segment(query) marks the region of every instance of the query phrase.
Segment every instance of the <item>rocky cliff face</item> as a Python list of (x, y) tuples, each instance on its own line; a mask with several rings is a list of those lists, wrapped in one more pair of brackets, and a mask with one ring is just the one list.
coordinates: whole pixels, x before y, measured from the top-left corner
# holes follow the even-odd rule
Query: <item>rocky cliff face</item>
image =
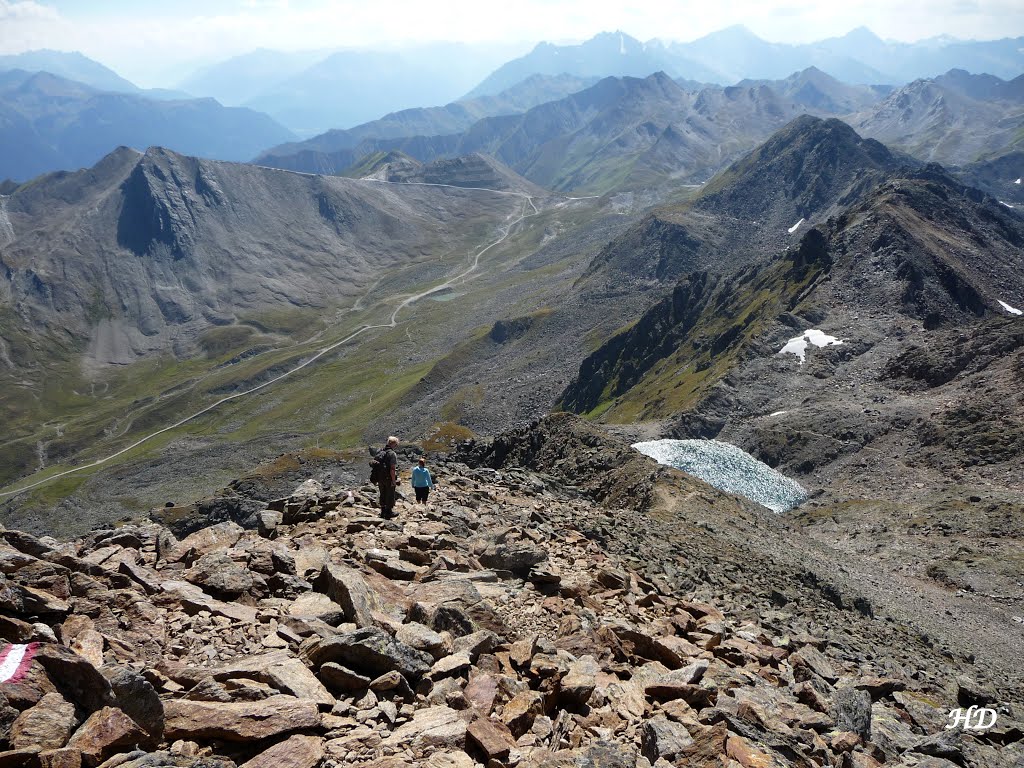
[(375, 185), (339, 178), (319, 178), (187, 157), (157, 148), (141, 155), (122, 148), (90, 170), (45, 177), (18, 190), (4, 201), (9, 232), (0, 255), (10, 306), (36, 335), (67, 331), (102, 362), (125, 363), (154, 352), (184, 355), (196, 350), (198, 336), (212, 326), (231, 325), (248, 316), (305, 309), (319, 310), (353, 300), (384, 270), (424, 258), (439, 240), (459, 241), (461, 216), (508, 208), (507, 198), (476, 191), (472, 196), (430, 187)]
[[(620, 462), (625, 447), (563, 416), (506, 437), (480, 454), (500, 471), (439, 460), (440, 485), (428, 506), (401, 503), (396, 521), (377, 517), (370, 488), (330, 488), (313, 479), (258, 511), (255, 531), (227, 520), (178, 537), (159, 524), (130, 524), (69, 542), (0, 530), (0, 633), (27, 662), (0, 686), (0, 754), (7, 764), (206, 768), (293, 766), (493, 766), (804, 765), (1006, 766), (1023, 755), (1015, 692), (961, 676), (962, 661), (947, 662), (904, 628), (870, 617), (887, 606), (852, 598), (840, 580), (814, 573), (823, 564), (804, 558), (802, 578), (781, 579), (784, 557), (761, 548), (774, 534), (749, 537), (746, 552), (722, 544), (760, 516), (762, 530), (781, 529), (767, 514), (703, 487), (668, 522), (665, 491), (682, 475), (668, 470), (640, 511), (609, 497), (600, 507), (566, 482), (574, 473)], [(999, 728), (983, 733), (944, 730), (948, 708), (975, 703), (1000, 707)], [(629, 472), (656, 475), (651, 461), (633, 453)], [(693, 513), (708, 520), (706, 528), (679, 525)]]

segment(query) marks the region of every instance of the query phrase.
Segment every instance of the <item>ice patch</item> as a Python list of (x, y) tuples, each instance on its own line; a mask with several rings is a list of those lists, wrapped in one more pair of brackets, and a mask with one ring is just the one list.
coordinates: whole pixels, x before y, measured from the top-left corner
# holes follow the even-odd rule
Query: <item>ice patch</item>
[(1022, 182), (1022, 178), (1018, 178), (1018, 179), (1014, 181), (1014, 184), (1020, 185)]
[(997, 300), (1004, 310), (1009, 313), (1015, 315), (1020, 315), (1024, 314), (1021, 310), (1015, 308), (1004, 302), (1000, 300)]
[(773, 417), (783, 415), (789, 412), (785, 410), (780, 410), (769, 414), (769, 417)]
[(804, 223), (805, 219), (801, 218), (798, 222), (788, 229), (788, 233), (792, 234), (797, 231), (798, 228)]
[(633, 444), (633, 448), (665, 465), (671, 466), (695, 476), (721, 490), (743, 496), (778, 513), (786, 512), (807, 499), (807, 492), (801, 485), (731, 444), (714, 440), (657, 440)]
[(842, 340), (816, 329), (810, 329), (799, 336), (790, 339), (778, 354), (790, 353), (799, 356), (801, 365), (805, 362), (806, 350), (809, 343), (819, 347), (843, 344)]
[(1005, 202), (1005, 201), (1000, 200), (999, 203), (1009, 208), (1013, 209), (1016, 207), (1015, 206)]

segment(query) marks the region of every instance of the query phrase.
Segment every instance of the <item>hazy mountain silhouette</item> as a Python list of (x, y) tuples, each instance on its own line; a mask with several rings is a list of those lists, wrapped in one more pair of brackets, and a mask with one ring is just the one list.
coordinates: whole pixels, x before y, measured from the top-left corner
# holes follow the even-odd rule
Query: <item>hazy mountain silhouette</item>
[(107, 92), (44, 72), (36, 73), (13, 70), (0, 75), (0, 146), (19, 149), (0, 153), (0, 178), (9, 177), (23, 181), (46, 171), (90, 166), (120, 144), (144, 149), (152, 145), (166, 146), (201, 156), (243, 161), (261, 148), (291, 137), (291, 133), (267, 116), (247, 109), (223, 107), (213, 99), (157, 100), (134, 94)]

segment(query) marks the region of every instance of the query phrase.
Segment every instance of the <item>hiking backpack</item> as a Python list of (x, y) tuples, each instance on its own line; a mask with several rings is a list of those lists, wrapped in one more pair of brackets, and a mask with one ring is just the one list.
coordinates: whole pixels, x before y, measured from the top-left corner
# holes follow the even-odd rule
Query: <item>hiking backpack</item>
[(388, 465), (386, 461), (386, 449), (381, 449), (376, 452), (369, 463), (371, 469), (370, 474), (370, 483), (378, 485), (389, 479)]

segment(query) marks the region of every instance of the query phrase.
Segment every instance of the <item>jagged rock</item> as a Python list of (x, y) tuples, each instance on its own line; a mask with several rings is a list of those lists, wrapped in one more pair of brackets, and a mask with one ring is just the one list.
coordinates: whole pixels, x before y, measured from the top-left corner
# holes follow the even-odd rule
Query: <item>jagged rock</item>
[(101, 670), (111, 685), (116, 705), (149, 734), (154, 744), (162, 740), (164, 725), (163, 704), (152, 684), (141, 675), (126, 667), (109, 667)]
[(59, 693), (51, 692), (43, 696), (38, 703), (21, 713), (11, 724), (9, 740), (12, 748), (17, 749), (36, 747), (43, 749), (55, 749), (64, 747), (78, 722), (73, 704), (65, 700)]
[(979, 684), (977, 680), (965, 675), (961, 675), (956, 678), (957, 692), (957, 701), (961, 706), (968, 707), (973, 705), (982, 706), (989, 706), (1000, 701), (997, 693), (988, 685)]
[(330, 707), (334, 705), (335, 699), (324, 686), (302, 662), (297, 659), (291, 658), (267, 667), (265, 671), (260, 677), (266, 682), (283, 692), (305, 700), (311, 700), (323, 707)]
[(318, 673), (322, 681), (329, 689), (341, 692), (353, 691), (368, 688), (371, 682), (371, 678), (357, 673), (335, 662), (327, 662), (321, 666)]
[(962, 737), (961, 731), (957, 729), (950, 729), (927, 737), (921, 740), (913, 747), (913, 751), (918, 753), (948, 760), (961, 765), (964, 761)]
[(203, 611), (247, 624), (255, 624), (257, 617), (257, 612), (255, 608), (234, 603), (228, 603), (220, 601), (209, 595), (196, 585), (183, 581), (167, 581), (162, 584), (163, 593), (171, 594), (178, 599), (187, 612), (194, 613)]
[(454, 652), (465, 652), (469, 654), (471, 660), (474, 664), (481, 654), (491, 653), (498, 645), (500, 640), (496, 634), (488, 630), (480, 630), (480, 631), (459, 637), (454, 640), (453, 647)]
[(353, 622), (359, 627), (372, 627), (374, 623), (372, 611), (373, 605), (372, 593), (361, 575), (353, 569), (335, 564), (325, 564), (313, 584), (314, 589), (324, 593), (342, 608), (346, 620)]
[(708, 662), (704, 660), (699, 660), (680, 669), (674, 670), (665, 674), (654, 676), (646, 681), (644, 689), (646, 694), (655, 698), (663, 700), (683, 699), (688, 700), (697, 695), (694, 689), (703, 677), (708, 668)]
[(865, 741), (869, 741), (871, 737), (871, 721), (872, 711), (870, 695), (865, 691), (847, 687), (836, 689), (833, 699), (834, 717), (837, 730), (857, 733)]
[(597, 677), (601, 670), (600, 666), (592, 656), (584, 655), (570, 665), (567, 672), (559, 682), (559, 703), (563, 706), (575, 707), (586, 703), (595, 690), (597, 683)]
[(870, 676), (860, 678), (854, 683), (854, 687), (861, 690), (866, 690), (874, 702), (897, 691), (905, 690), (906, 686), (906, 682), (897, 678), (893, 678)]
[(509, 571), (518, 575), (526, 575), (532, 567), (546, 561), (548, 557), (548, 553), (537, 545), (523, 542), (491, 544), (478, 558), (483, 567)]
[(471, 665), (471, 661), (468, 652), (459, 652), (442, 658), (435, 662), (427, 674), (428, 678), (435, 681), (448, 677), (459, 675), (466, 671)]
[(440, 634), (417, 622), (410, 622), (400, 625), (397, 629), (395, 635), (396, 639), (412, 648), (430, 653), (436, 660), (447, 653), (445, 639)]
[(478, 718), (471, 723), (467, 730), (468, 741), (475, 746), (484, 757), (486, 762), (491, 760), (503, 762), (508, 759), (510, 751), (515, 745), (515, 740), (509, 729), (501, 724), (486, 718)]
[(413, 649), (376, 627), (367, 627), (326, 638), (315, 638), (303, 645), (299, 653), (310, 665), (318, 667), (327, 662), (336, 661), (368, 675), (378, 676), (394, 669), (398, 671), (408, 680), (417, 680), (429, 671), (433, 659), (427, 653)]
[(489, 716), (494, 707), (498, 692), (498, 684), (495, 678), (488, 674), (471, 674), (470, 679), (464, 690), (464, 696), (468, 703), (481, 715), (485, 717)]
[(77, 748), (62, 748), (56, 749), (44, 750), (38, 754), (40, 768), (81, 768), (82, 764), (82, 754)]
[(302, 735), (294, 735), (286, 740), (272, 746), (247, 762), (243, 763), (239, 768), (315, 768), (322, 762), (324, 755), (323, 741), (318, 737)]
[(295, 731), (316, 728), (320, 722), (320, 715), (315, 702), (279, 694), (258, 702), (224, 703), (172, 700), (165, 703), (165, 737), (170, 740), (183, 739), (221, 739), (229, 741), (246, 741), (268, 738)]
[(182, 552), (193, 550), (199, 556), (233, 547), (239, 540), (244, 532), (243, 528), (232, 520), (196, 530), (178, 543), (177, 549)]
[(69, 700), (82, 706), (89, 712), (114, 704), (113, 694), (109, 682), (91, 663), (69, 649), (57, 644), (45, 643), (38, 646), (34, 657), (33, 666), (37, 663), (44, 668), (51, 679), (58, 682), (61, 690)]
[(281, 523), (283, 519), (283, 514), (279, 511), (267, 509), (257, 514), (257, 530), (260, 536), (266, 538), (273, 538), (276, 534), (277, 528)]
[(148, 738), (147, 734), (129, 717), (119, 709), (112, 707), (104, 707), (91, 715), (73, 735), (67, 746), (80, 750), (84, 764), (95, 766), (102, 762), (121, 747), (132, 746)]
[(511, 700), (506, 703), (501, 715), (501, 720), (517, 738), (530, 729), (533, 723), (534, 718), (543, 711), (543, 697), (538, 692), (528, 690), (516, 694)]
[(790, 661), (794, 668), (794, 672), (798, 669), (806, 669), (830, 683), (835, 683), (839, 677), (832, 665), (822, 653), (812, 646), (808, 645), (801, 648), (790, 656)]
[(641, 753), (653, 763), (662, 758), (671, 761), (680, 757), (689, 749), (693, 747), (694, 741), (685, 727), (659, 715), (644, 722), (641, 728)]
[(323, 593), (313, 592), (307, 592), (297, 597), (288, 608), (289, 615), (300, 617), (310, 617), (319, 619), (327, 624), (336, 625), (345, 620), (345, 613), (340, 605)]
[(235, 597), (252, 589), (254, 583), (252, 573), (247, 569), (237, 564), (224, 552), (212, 552), (201, 557), (183, 575), (186, 580), (214, 594), (227, 597)]
[(467, 723), (460, 712), (445, 706), (435, 706), (415, 711), (412, 720), (396, 729), (384, 743), (393, 746), (411, 747), (415, 750), (434, 749), (465, 749)]

